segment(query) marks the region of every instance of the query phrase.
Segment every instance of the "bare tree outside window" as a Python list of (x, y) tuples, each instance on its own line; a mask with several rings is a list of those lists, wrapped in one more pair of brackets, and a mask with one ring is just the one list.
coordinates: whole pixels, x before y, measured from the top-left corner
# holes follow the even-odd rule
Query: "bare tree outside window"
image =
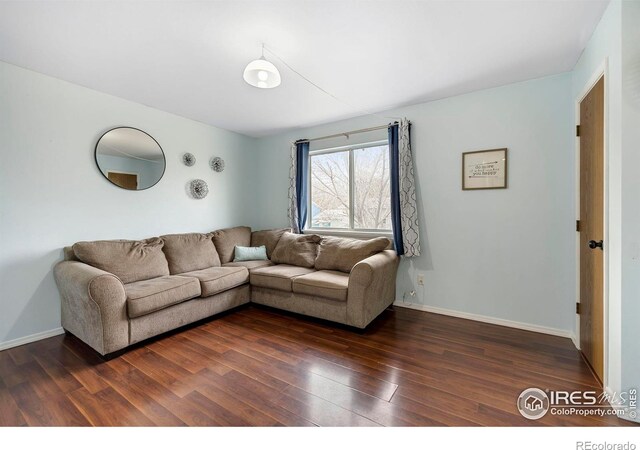
[(323, 228), (349, 228), (349, 213), (350, 209), (349, 194), (349, 153), (347, 151), (311, 156), (311, 193), (312, 203), (311, 208), (312, 226)]
[[(355, 229), (384, 230), (391, 230), (390, 204), (390, 186), (389, 153), (387, 144), (316, 155), (311, 154), (311, 226), (317, 228), (334, 228), (349, 229), (352, 222)], [(353, 153), (353, 179), (350, 179), (350, 153)], [(353, 195), (351, 205), (350, 188)]]
[(387, 230), (391, 229), (390, 173), (389, 164), (389, 152), (388, 145), (354, 150), (354, 203), (353, 207), (354, 223), (354, 228), (369, 229), (382, 229)]

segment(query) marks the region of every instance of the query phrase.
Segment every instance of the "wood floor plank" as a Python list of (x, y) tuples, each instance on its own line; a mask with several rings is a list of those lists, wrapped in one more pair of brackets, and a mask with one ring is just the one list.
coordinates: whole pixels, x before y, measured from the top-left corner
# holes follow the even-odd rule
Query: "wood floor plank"
[(153, 401), (165, 408), (186, 425), (195, 426), (215, 426), (220, 424), (196, 407), (187, 400), (180, 398), (153, 378), (140, 371), (125, 361), (121, 357), (109, 362), (108, 366), (120, 374), (126, 377), (125, 381), (130, 388), (139, 392), (142, 392)]
[(36, 361), (48, 375), (56, 384), (62, 392), (67, 393), (82, 387), (82, 385), (67, 369), (54, 358), (50, 356), (40, 354), (35, 357)]
[(113, 389), (141, 412), (156, 425), (161, 426), (181, 426), (186, 424), (171, 412), (147, 394), (147, 385), (143, 390), (139, 384), (135, 382), (133, 372), (129, 371), (125, 374), (118, 373), (114, 368), (104, 363), (99, 369), (100, 373)]
[(382, 380), (366, 374), (362, 374), (344, 367), (329, 362), (325, 362), (321, 364), (316, 361), (311, 362), (305, 361), (300, 364), (300, 367), (312, 373), (337, 382), (359, 392), (361, 392), (388, 402), (392, 398), (398, 387), (397, 384)]
[(0, 426), (4, 427), (9, 426), (14, 427), (27, 425), (27, 422), (22, 413), (8, 389), (4, 384), (0, 382)]
[(271, 417), (254, 408), (232, 394), (219, 387), (212, 384), (208, 384), (201, 387), (199, 387), (197, 391), (221, 407), (233, 413), (249, 425), (260, 426), (269, 426), (280, 425), (278, 421)]
[[(94, 394), (108, 387), (108, 384), (100, 377), (95, 368), (93, 363), (75, 353), (72, 349), (74, 347), (82, 347), (75, 339), (68, 337), (63, 342), (63, 346), (57, 354), (59, 361), (88, 392)], [(95, 354), (90, 357), (93, 359), (97, 356)]]
[(206, 366), (209, 370), (212, 370), (220, 375), (223, 375), (231, 370), (231, 368), (221, 362), (220, 353), (195, 342), (183, 335), (171, 336), (172, 341), (166, 345), (172, 345), (176, 352), (192, 360), (199, 361)]
[(633, 424), (611, 417), (556, 416), (549, 414), (537, 421), (526, 420), (516, 409), (516, 398), (526, 388), (573, 390), (596, 389), (599, 384), (569, 339), (400, 308), (386, 311), (363, 332), (262, 307), (249, 306), (197, 326), (136, 345), (121, 356), (107, 361), (73, 336), (60, 336), (0, 352), (0, 425), (191, 426), (595, 426), (628, 426)]
[(69, 394), (70, 398), (82, 412), (85, 417), (95, 426), (152, 426), (153, 422), (146, 417), (136, 408), (127, 401), (111, 387), (108, 387), (94, 394), (83, 388), (79, 389)]
[(15, 364), (19, 366), (33, 361), (33, 356), (30, 351), (30, 347), (27, 345), (22, 345), (17, 347), (14, 347), (6, 351), (13, 360)]
[(51, 413), (52, 421), (46, 425), (86, 426), (91, 424), (86, 419), (69, 399), (66, 394), (42, 367), (32, 358), (30, 362), (22, 364), (20, 368), (26, 375), (30, 387), (32, 387), (36, 395), (31, 401), (36, 402), (36, 398), (45, 405)]
[(33, 387), (27, 382), (23, 382), (8, 389), (15, 403), (26, 420), (27, 424), (31, 426), (48, 426), (55, 423), (56, 419), (48, 405), (43, 399), (39, 398)]
[(159, 382), (178, 396), (182, 397), (194, 390), (196, 385), (192, 381), (196, 375), (192, 374), (187, 370), (156, 353), (150, 348), (143, 347), (126, 354), (122, 357), (135, 367)]
[(268, 386), (241, 373), (235, 371), (231, 371), (222, 377), (215, 374), (217, 385), (223, 386), (235, 395), (239, 396), (244, 401), (264, 413), (272, 417), (280, 423), (286, 426), (305, 427), (317, 425), (281, 407), (274, 405), (273, 400), (280, 394)]
[[(211, 334), (223, 345), (230, 349), (244, 348), (248, 351), (247, 355), (262, 360), (261, 355), (271, 358), (277, 359), (287, 364), (296, 365), (300, 362), (300, 358), (293, 354), (279, 350), (273, 346), (263, 343), (258, 340), (247, 339), (243, 336), (239, 336), (229, 331), (229, 327), (217, 327), (213, 329), (209, 327), (203, 330)], [(246, 345), (238, 345), (239, 342)]]
[(378, 426), (380, 425), (373, 421), (321, 398), (313, 395), (293, 386), (289, 386), (275, 399), (275, 403), (295, 414), (300, 416), (320, 426), (332, 426), (336, 427), (355, 426)]
[(176, 350), (175, 346), (168, 342), (158, 341), (153, 347), (153, 351), (162, 357), (183, 368), (194, 374), (204, 369), (206, 365), (196, 359), (189, 358), (183, 353)]
[(185, 396), (185, 399), (189, 401), (214, 420), (218, 426), (249, 426), (250, 423), (214, 401), (197, 391), (193, 391)]
[(0, 351), (0, 380), (9, 388), (26, 381), (25, 375), (21, 372), (16, 364), (7, 351)]

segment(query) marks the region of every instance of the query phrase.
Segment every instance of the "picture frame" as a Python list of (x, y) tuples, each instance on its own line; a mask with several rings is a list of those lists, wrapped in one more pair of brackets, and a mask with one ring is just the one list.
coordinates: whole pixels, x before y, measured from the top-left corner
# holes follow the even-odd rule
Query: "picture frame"
[(466, 152), (462, 153), (462, 190), (507, 189), (508, 148), (499, 149), (494, 149)]

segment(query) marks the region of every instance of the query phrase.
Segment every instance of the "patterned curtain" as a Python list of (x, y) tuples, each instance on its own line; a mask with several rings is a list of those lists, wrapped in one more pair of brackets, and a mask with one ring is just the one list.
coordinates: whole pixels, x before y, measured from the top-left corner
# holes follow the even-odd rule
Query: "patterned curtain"
[(290, 160), (289, 183), (288, 195), (289, 201), (288, 211), (289, 225), (294, 233), (300, 233), (300, 229), (298, 227), (298, 213), (297, 206), (296, 183), (296, 168), (297, 170), (296, 159), (297, 149), (296, 143), (292, 143), (290, 153)]
[(409, 257), (420, 255), (420, 248), (417, 203), (415, 187), (413, 161), (410, 142), (410, 122), (405, 118), (398, 123), (389, 126), (389, 144), (391, 156), (391, 186), (392, 208), (392, 219), (394, 243), (398, 255), (403, 255)]
[(306, 223), (307, 219), (308, 185), (309, 144), (307, 141), (306, 141), (298, 141), (291, 144), (290, 169), (289, 175), (290, 181), (288, 192), (289, 201), (288, 214), (290, 226), (294, 233), (301, 233)]

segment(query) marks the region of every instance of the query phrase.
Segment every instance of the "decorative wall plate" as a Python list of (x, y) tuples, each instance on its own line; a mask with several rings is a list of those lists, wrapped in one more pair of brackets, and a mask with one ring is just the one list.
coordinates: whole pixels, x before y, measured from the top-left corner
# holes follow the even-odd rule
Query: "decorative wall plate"
[(190, 167), (194, 165), (196, 163), (196, 159), (194, 155), (190, 153), (184, 153), (182, 160), (185, 165)]
[(196, 179), (190, 182), (190, 192), (194, 199), (202, 199), (206, 197), (209, 191), (207, 183), (201, 179)]
[(223, 171), (225, 167), (225, 163), (223, 159), (219, 157), (213, 157), (210, 162), (210, 165), (212, 169), (216, 172), (221, 172)]

